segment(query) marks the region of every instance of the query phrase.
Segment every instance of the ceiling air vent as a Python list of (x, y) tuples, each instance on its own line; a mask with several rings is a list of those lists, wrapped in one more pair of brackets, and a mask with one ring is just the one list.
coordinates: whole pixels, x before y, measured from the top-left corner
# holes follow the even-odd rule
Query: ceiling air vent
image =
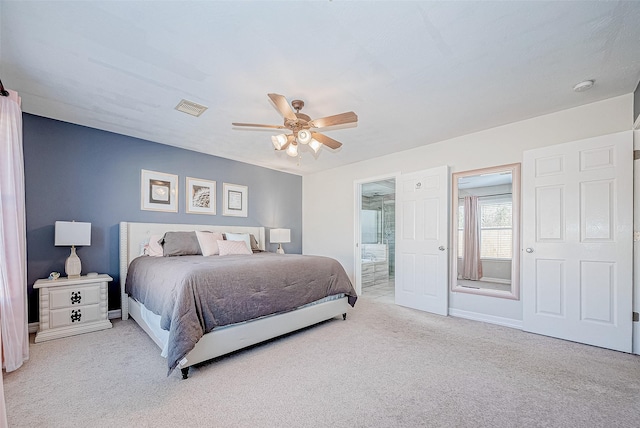
[(175, 108), (177, 110), (197, 117), (201, 115), (208, 107), (204, 106), (188, 100), (182, 99), (179, 103)]

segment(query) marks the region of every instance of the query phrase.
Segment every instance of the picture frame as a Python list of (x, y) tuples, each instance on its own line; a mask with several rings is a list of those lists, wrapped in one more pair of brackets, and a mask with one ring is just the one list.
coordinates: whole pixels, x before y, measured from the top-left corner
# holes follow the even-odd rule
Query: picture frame
[(248, 217), (248, 187), (241, 185), (227, 183), (223, 183), (223, 215), (225, 216)]
[(168, 212), (178, 212), (178, 177), (177, 175), (142, 169), (141, 172), (141, 210)]
[(194, 178), (190, 177), (186, 177), (186, 213), (195, 214), (201, 214), (216, 215), (216, 181)]

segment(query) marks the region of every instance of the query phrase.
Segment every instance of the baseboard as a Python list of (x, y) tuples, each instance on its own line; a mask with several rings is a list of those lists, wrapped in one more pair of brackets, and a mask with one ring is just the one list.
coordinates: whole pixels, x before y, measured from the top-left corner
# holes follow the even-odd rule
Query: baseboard
[(522, 320), (512, 319), (473, 312), (457, 309), (449, 308), (449, 315), (466, 319), (500, 325), (511, 328), (518, 329), (522, 330)]
[[(121, 311), (122, 310), (118, 309), (116, 310), (112, 310), (108, 311), (108, 319), (117, 319), (121, 318)], [(28, 331), (31, 335), (31, 333), (36, 333), (38, 330), (39, 322), (28, 323)]]

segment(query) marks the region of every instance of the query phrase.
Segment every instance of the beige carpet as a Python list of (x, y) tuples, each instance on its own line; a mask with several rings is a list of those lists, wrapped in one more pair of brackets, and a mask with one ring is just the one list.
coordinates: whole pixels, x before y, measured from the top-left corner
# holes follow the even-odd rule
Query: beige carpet
[(4, 375), (8, 419), (11, 427), (412, 427), (631, 427), (640, 426), (640, 357), (526, 333), (503, 327), (449, 317), (439, 317), (363, 297), (345, 321), (339, 318), (192, 369), (189, 380), (182, 381), (178, 371), (165, 378), (166, 364), (155, 345), (133, 321), (115, 321), (113, 329), (31, 345), (31, 359), (18, 371)]

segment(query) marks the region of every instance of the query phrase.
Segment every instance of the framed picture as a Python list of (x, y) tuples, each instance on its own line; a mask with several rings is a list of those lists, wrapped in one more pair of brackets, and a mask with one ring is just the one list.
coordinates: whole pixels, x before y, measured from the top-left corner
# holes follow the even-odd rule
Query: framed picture
[(186, 177), (186, 212), (194, 214), (203, 214), (216, 215), (216, 182), (208, 180)]
[(177, 186), (178, 182), (178, 176), (173, 174), (169, 174), (153, 171), (141, 170), (141, 209), (153, 211), (178, 212), (178, 190)]
[(227, 183), (223, 183), (223, 215), (227, 216), (248, 217), (248, 211), (247, 206), (248, 204), (248, 187), (246, 186), (231, 184)]

